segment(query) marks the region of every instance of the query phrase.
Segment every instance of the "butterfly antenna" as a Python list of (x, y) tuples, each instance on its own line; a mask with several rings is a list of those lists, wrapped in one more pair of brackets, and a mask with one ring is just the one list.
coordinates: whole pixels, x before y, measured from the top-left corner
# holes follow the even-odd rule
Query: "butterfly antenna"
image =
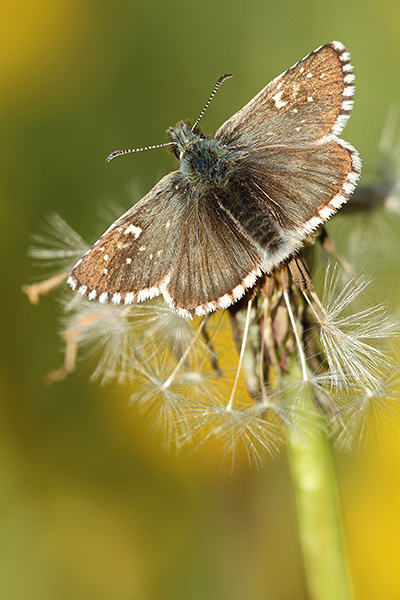
[[(130, 153), (139, 152), (146, 150), (154, 149), (168, 146), (173, 144), (173, 142), (166, 143), (139, 148), (133, 149), (126, 149), (116, 150), (110, 153), (107, 157), (105, 161), (107, 163), (117, 156)], [(210, 103), (212, 99), (223, 82), (227, 79), (233, 77), (233, 73), (229, 73), (220, 77), (217, 82), (206, 104), (200, 114), (198, 118), (192, 128), (192, 132), (197, 125), (204, 114)]]
[(108, 163), (114, 158), (119, 155), (137, 152), (141, 152), (141, 151), (154, 149), (163, 147), (174, 144), (172, 143), (174, 142), (170, 142), (166, 143), (139, 148), (133, 149), (126, 149), (116, 150), (109, 154), (104, 162)]
[(233, 73), (229, 73), (220, 77), (217, 82), (208, 100), (200, 114), (198, 118), (194, 124), (192, 128), (193, 132), (200, 120), (204, 114), (214, 96), (219, 88), (226, 79), (233, 77)]

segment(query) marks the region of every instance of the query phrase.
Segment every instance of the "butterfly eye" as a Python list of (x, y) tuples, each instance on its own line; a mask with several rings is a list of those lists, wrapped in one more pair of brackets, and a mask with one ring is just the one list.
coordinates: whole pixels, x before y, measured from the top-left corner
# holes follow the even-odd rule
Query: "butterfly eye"
[(203, 159), (199, 158), (195, 161), (195, 169), (200, 172), (202, 172), (203, 171), (204, 163)]
[(196, 137), (202, 140), (205, 140), (206, 138), (206, 137), (200, 129), (196, 127), (196, 128), (192, 130)]

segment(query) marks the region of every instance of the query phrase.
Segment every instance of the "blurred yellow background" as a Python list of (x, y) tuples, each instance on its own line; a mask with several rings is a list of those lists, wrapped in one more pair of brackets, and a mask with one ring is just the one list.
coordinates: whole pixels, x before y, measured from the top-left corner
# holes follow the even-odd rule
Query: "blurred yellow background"
[[(1, 508), (0, 541), (0, 597), (8, 600), (87, 599), (99, 600), (304, 599), (296, 543), (289, 476), (284, 451), (261, 470), (249, 470), (245, 456), (237, 456), (233, 472), (217, 455), (200, 452), (188, 456), (162, 453), (158, 440), (151, 442), (147, 427), (137, 422), (123, 394), (103, 390), (90, 382), (83, 368), (59, 384), (43, 388), (42, 376), (62, 363), (62, 342), (57, 336), (59, 307), (50, 295), (34, 308), (20, 291), (21, 285), (32, 281), (34, 272), (26, 255), (30, 234), (37, 231), (44, 215), (56, 210), (91, 243), (100, 232), (98, 214), (110, 201), (127, 205), (132, 182), (145, 192), (173, 165), (171, 158), (162, 149), (121, 158), (106, 166), (103, 159), (114, 149), (163, 143), (166, 129), (182, 118), (196, 119), (220, 74), (233, 70), (235, 77), (223, 85), (201, 123), (211, 133), (270, 80), (321, 44), (338, 39), (350, 49), (357, 78), (356, 105), (343, 137), (358, 148), (365, 163), (372, 155), (390, 105), (400, 100), (400, 4), (391, 0), (325, 0), (177, 1), (16, 0), (0, 4), (0, 131), (1, 291), (2, 303), (0, 385), (0, 488)], [(358, 598), (394, 600), (400, 596), (400, 439), (387, 427), (359, 455), (336, 455), (354, 586)]]

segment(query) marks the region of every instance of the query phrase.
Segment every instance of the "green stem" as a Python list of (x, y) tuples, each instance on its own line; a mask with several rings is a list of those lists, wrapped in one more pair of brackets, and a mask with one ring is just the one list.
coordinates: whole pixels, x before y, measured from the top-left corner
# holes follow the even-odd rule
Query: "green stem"
[(329, 443), (321, 425), (322, 417), (316, 413), (308, 386), (305, 385), (303, 397), (298, 407), (300, 412), (300, 426), (296, 428), (288, 428), (287, 437), (288, 456), (294, 493), (298, 535), (309, 596), (310, 600), (349, 600), (353, 597), (348, 576), (342, 530), (342, 523), (335, 472)]

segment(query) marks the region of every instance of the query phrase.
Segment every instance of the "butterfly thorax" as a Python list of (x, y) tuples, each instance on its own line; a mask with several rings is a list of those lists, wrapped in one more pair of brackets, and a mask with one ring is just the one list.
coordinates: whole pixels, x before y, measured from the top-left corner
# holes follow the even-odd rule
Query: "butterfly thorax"
[(215, 139), (207, 139), (198, 129), (192, 130), (188, 123), (181, 121), (174, 128), (170, 128), (167, 132), (174, 144), (174, 153), (180, 161), (180, 173), (193, 185), (197, 184), (209, 187), (219, 187), (227, 183), (232, 167), (232, 163), (229, 159), (228, 154), (228, 149)]

